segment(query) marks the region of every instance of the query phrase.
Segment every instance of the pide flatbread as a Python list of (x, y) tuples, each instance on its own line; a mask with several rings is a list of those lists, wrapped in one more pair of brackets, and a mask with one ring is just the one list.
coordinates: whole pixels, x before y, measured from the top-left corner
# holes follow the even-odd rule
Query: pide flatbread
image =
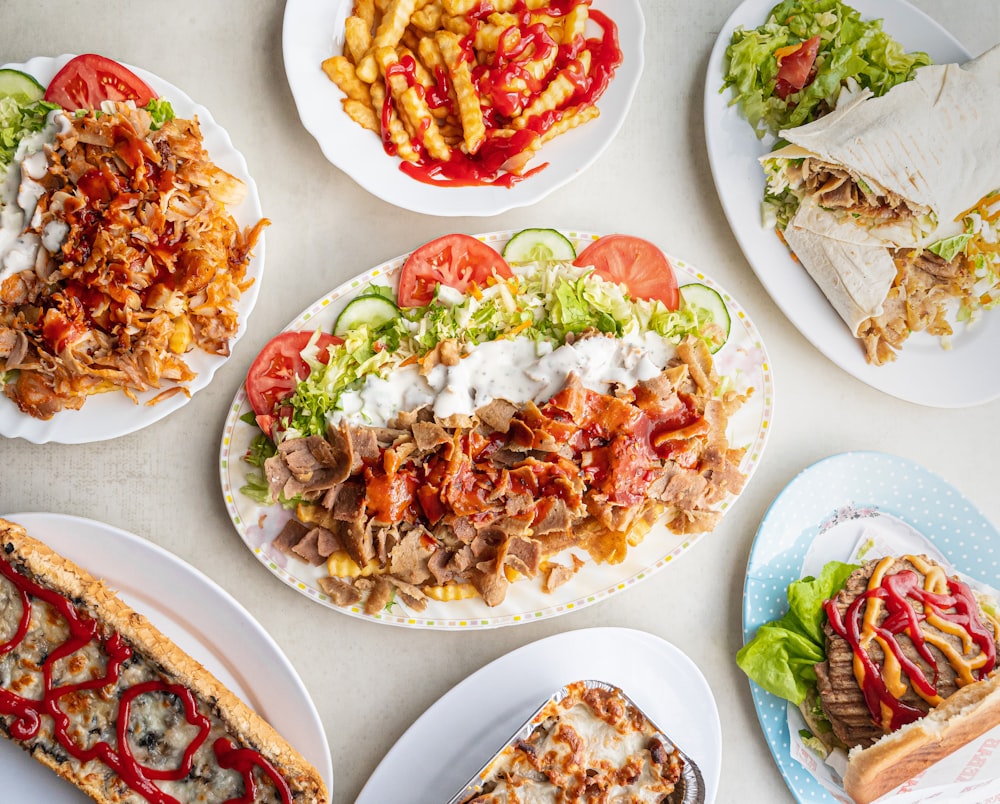
[[(916, 247), (943, 224), (948, 225), (984, 195), (1000, 187), (1000, 159), (996, 158), (1000, 125), (1000, 45), (966, 64), (929, 65), (916, 70), (914, 80), (898, 85), (881, 98), (865, 89), (830, 113), (813, 122), (779, 133), (791, 145), (767, 155), (763, 160), (816, 160), (824, 168), (846, 171), (865, 197), (881, 199), (871, 213), (855, 210), (841, 213), (844, 218), (867, 230), (888, 246)], [(903, 217), (882, 214), (891, 206), (907, 209)], [(825, 236), (843, 236), (845, 229)]]
[(118, 598), (109, 587), (29, 535), (20, 525), (0, 519), (0, 731), (97, 802), (170, 804), (230, 800), (292, 804), (327, 804), (328, 793), (320, 775), (269, 725), (204, 668)]

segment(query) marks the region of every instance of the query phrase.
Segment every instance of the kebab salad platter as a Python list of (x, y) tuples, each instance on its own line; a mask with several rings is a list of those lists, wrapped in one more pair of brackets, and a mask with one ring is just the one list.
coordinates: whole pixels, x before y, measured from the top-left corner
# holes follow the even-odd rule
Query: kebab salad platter
[(185, 404), (227, 360), (255, 304), (263, 268), (265, 219), (244, 159), (206, 108), (158, 77), (95, 54), (39, 58), (0, 70), (3, 131), (0, 265), (0, 434), (38, 442), (85, 443), (113, 438), (149, 426)]
[(764, 450), (774, 400), (768, 357), (757, 330), (734, 298), (703, 273), (637, 237), (531, 229), (514, 232), (443, 236), (364, 274), (322, 297), (263, 348), (230, 410), (223, 438), (220, 469), (227, 508), (246, 545), (272, 573), (317, 602), (352, 615), (403, 626), (450, 628), (496, 627), (557, 615), (603, 599), (671, 563), (714, 527), (739, 496)]

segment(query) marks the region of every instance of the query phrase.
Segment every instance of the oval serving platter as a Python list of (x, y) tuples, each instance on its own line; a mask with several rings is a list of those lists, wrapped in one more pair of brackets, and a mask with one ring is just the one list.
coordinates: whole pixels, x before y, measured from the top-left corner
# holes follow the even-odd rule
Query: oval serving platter
[[(322, 571), (271, 549), (270, 543), (290, 515), (278, 506), (262, 507), (239, 491), (247, 482), (248, 466), (242, 459), (259, 430), (241, 419), (251, 410), (242, 386), (230, 407), (224, 427), (220, 453), (220, 476), (225, 503), (237, 532), (259, 561), (277, 578), (318, 603), (352, 616), (405, 627), (448, 629), (490, 628), (537, 621), (588, 606), (623, 590), (672, 563), (694, 545), (702, 535), (678, 536), (657, 523), (638, 546), (630, 547), (624, 561), (614, 565), (589, 562), (571, 580), (547, 595), (537, 583), (526, 581), (511, 584), (505, 602), (490, 609), (480, 598), (443, 602), (431, 601), (423, 613), (412, 613), (398, 605), (375, 616), (365, 614), (359, 606), (338, 607), (316, 585)], [(729, 340), (714, 357), (718, 374), (733, 377), (737, 389), (754, 388), (750, 398), (730, 419), (729, 440), (734, 447), (747, 447), (740, 468), (749, 480), (757, 466), (766, 443), (772, 417), (774, 390), (769, 360), (757, 328), (733, 297), (700, 271), (681, 260), (671, 257), (680, 285), (697, 282), (713, 287), (727, 303), (733, 323)], [(316, 301), (284, 329), (330, 330), (340, 310), (372, 282), (394, 287), (407, 255), (402, 255), (354, 278)], [(503, 231), (477, 235), (479, 239), (501, 251), (514, 232)], [(599, 236), (583, 232), (563, 231), (578, 250)], [(725, 513), (737, 498), (732, 494), (720, 506)]]

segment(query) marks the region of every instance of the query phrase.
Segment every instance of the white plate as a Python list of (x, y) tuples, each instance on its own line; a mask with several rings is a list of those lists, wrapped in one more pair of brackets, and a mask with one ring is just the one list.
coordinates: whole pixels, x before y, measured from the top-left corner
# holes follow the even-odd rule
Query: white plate
[[(158, 546), (128, 532), (92, 520), (50, 513), (15, 513), (2, 516), (25, 527), (29, 533), (115, 589), (126, 603), (146, 616), (158, 629), (198, 661), (268, 722), (320, 772), (333, 796), (333, 771), (328, 742), (317, 711), (299, 676), (273, 639), (240, 604), (205, 575)], [(5, 801), (42, 801), (54, 804), (91, 801), (12, 743), (0, 739), (0, 776), (3, 780)]]
[(364, 786), (355, 804), (377, 804), (398, 799), (402, 783), (410, 804), (439, 804), (455, 795), (480, 767), (553, 692), (572, 681), (595, 679), (619, 686), (699, 767), (705, 780), (706, 804), (711, 804), (717, 795), (722, 753), (720, 717), (710, 687), (696, 665), (676, 647), (651, 634), (626, 628), (594, 628), (566, 632), (531, 643), (488, 664), (463, 681), (432, 705), (398, 740)]
[[(1000, 541), (996, 527), (960, 492), (936, 474), (906, 459), (876, 452), (853, 452), (832, 456), (809, 467), (791, 481), (770, 506), (758, 529), (748, 563), (743, 602), (743, 641), (750, 640), (762, 624), (778, 618), (787, 610), (787, 586), (803, 576), (803, 565), (807, 558), (811, 567), (821, 567), (825, 560), (844, 560), (866, 524), (878, 517), (890, 527), (912, 528), (933, 545), (952, 568), (991, 587), (1000, 587), (1000, 558), (991, 547)], [(752, 696), (766, 740), (788, 786), (800, 802), (832, 802), (836, 800), (791, 755), (785, 702), (750, 682)]]
[[(286, 584), (325, 606), (352, 616), (400, 626), (443, 629), (488, 628), (536, 621), (588, 606), (623, 590), (666, 566), (696, 543), (700, 535), (680, 536), (670, 533), (662, 523), (655, 526), (637, 547), (630, 547), (624, 561), (614, 565), (589, 562), (571, 580), (547, 595), (536, 581), (522, 581), (511, 585), (504, 603), (491, 609), (479, 598), (446, 602), (431, 601), (424, 612), (412, 615), (404, 609), (367, 616), (359, 606), (338, 607), (320, 590), (316, 581), (324, 572), (271, 549), (270, 544), (290, 515), (278, 506), (263, 508), (241, 493), (249, 466), (241, 459), (259, 429), (240, 420), (250, 409), (242, 386), (231, 405), (223, 432), (220, 472), (225, 503), (237, 530), (259, 561)], [(709, 278), (681, 260), (671, 257), (680, 285), (698, 281), (716, 289), (726, 301), (733, 319), (730, 338), (714, 359), (719, 375), (733, 376), (738, 388), (751, 387), (755, 390), (747, 403), (732, 417), (728, 435), (733, 447), (748, 447), (740, 467), (749, 480), (763, 452), (772, 419), (773, 387), (770, 366), (759, 332), (735, 300)], [(348, 282), (318, 300), (287, 326), (286, 330), (331, 329), (338, 313), (352, 297), (373, 282), (394, 287), (406, 255), (402, 255)], [(514, 232), (501, 231), (477, 236), (500, 251)], [(577, 249), (599, 237), (593, 234), (565, 231)], [(720, 508), (727, 512), (737, 497), (730, 495)]]
[(386, 155), (380, 138), (351, 120), (341, 107), (342, 91), (323, 73), (320, 62), (341, 52), (344, 41), (344, 21), (353, 7), (351, 0), (287, 0), (283, 24), (283, 53), (285, 70), (302, 123), (318, 143), (326, 158), (369, 192), (387, 202), (412, 211), (439, 216), (488, 216), (535, 203), (584, 172), (611, 143), (624, 121), (643, 69), (644, 18), (638, 0), (594, 0), (593, 8), (604, 11), (617, 25), (623, 60), (599, 102), (600, 116), (546, 143), (531, 163), (532, 167), (548, 162), (549, 166), (509, 189), (495, 186), (461, 187), (433, 186), (411, 178), (399, 170), (400, 159)]
[[(75, 444), (107, 440), (139, 430), (158, 421), (187, 403), (188, 396), (180, 392), (149, 408), (143, 403), (161, 391), (155, 389), (139, 395), (140, 403), (135, 405), (120, 391), (91, 395), (79, 411), (62, 411), (47, 421), (38, 420), (20, 412), (8, 398), (0, 393), (0, 436), (19, 437), (35, 443), (53, 442)], [(244, 182), (247, 188), (246, 199), (228, 209), (242, 229), (254, 225), (263, 215), (256, 185), (250, 176), (243, 156), (234, 147), (227, 132), (217, 123), (206, 108), (197, 104), (183, 91), (141, 68), (126, 65), (162, 97), (170, 102), (177, 117), (183, 119), (198, 117), (205, 147), (215, 163)], [(256, 303), (264, 265), (264, 234), (257, 241), (247, 271), (247, 278), (255, 278), (254, 283), (242, 294), (237, 306), (239, 329), (230, 343), (231, 350), (246, 328), (247, 319)], [(186, 386), (192, 394), (208, 385), (214, 374), (228, 359), (195, 349), (184, 357), (197, 376)], [(58, 57), (36, 57), (25, 63), (3, 65), (29, 73), (45, 86), (72, 56), (63, 55)]]
[[(772, 231), (761, 226), (761, 204), (765, 183), (758, 157), (771, 150), (769, 139), (758, 140), (750, 125), (730, 103), (732, 90), (722, 93), (725, 50), (736, 27), (755, 28), (764, 22), (774, 0), (745, 0), (723, 26), (710, 56), (704, 96), (706, 141), (716, 189), (732, 229), (749, 263), (777, 305), (808, 340), (833, 362), (858, 379), (887, 394), (918, 404), (937, 407), (960, 407), (983, 403), (1000, 395), (1000, 373), (982, 370), (983, 366), (992, 365), (1000, 342), (1000, 314), (987, 312), (972, 329), (958, 325), (950, 351), (944, 350), (938, 340), (922, 333), (910, 337), (893, 363), (881, 366), (866, 364), (861, 346), (815, 284)], [(960, 43), (928, 16), (902, 0), (858, 0), (850, 3), (866, 19), (883, 18), (883, 29), (907, 49), (928, 52), (937, 63), (965, 62), (970, 56)]]

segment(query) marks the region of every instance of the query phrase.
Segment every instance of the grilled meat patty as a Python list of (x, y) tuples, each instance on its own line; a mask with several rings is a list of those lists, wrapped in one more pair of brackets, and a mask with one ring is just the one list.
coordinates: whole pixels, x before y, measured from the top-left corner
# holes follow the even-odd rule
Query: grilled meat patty
[[(890, 730), (875, 719), (867, 706), (864, 693), (855, 676), (855, 656), (851, 644), (839, 635), (827, 620), (825, 624), (826, 640), (826, 661), (815, 666), (821, 705), (837, 737), (848, 747), (871, 745)], [(945, 633), (924, 619), (921, 623), (925, 649), (934, 659), (933, 666), (921, 655), (910, 636), (904, 632), (896, 633), (895, 637), (904, 656), (916, 664), (934, 685), (940, 698), (947, 698), (960, 687), (958, 674), (942, 650), (931, 642), (928, 637), (945, 639), (961, 657), (964, 652), (961, 638), (955, 634)], [(850, 605), (865, 592), (881, 559), (868, 562), (852, 574), (835, 600), (837, 610), (843, 618)], [(899, 701), (926, 714), (932, 705), (917, 693), (904, 670), (900, 675), (906, 689)], [(865, 649), (879, 671), (883, 670), (885, 655), (881, 644), (875, 639), (868, 641)], [(909, 570), (924, 578), (924, 574), (907, 558), (896, 558), (885, 575), (895, 574)], [(888, 616), (886, 607), (880, 603), (873, 603), (879, 607), (875, 623), (882, 625)], [(918, 612), (922, 609), (917, 601), (911, 601)]]

